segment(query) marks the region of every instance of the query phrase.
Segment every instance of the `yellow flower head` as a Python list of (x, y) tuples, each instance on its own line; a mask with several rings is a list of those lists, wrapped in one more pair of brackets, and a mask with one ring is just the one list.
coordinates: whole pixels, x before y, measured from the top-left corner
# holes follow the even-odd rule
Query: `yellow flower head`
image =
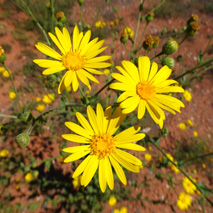
[(116, 200), (115, 196), (111, 196), (108, 202), (110, 206), (115, 206), (117, 202), (117, 198)]
[(101, 104), (97, 104), (96, 114), (90, 105), (87, 108), (87, 113), (89, 121), (80, 113), (77, 111), (76, 116), (79, 122), (82, 126), (76, 124), (72, 122), (65, 122), (65, 124), (71, 131), (77, 134), (65, 134), (61, 136), (67, 140), (78, 143), (84, 143), (85, 145), (71, 147), (63, 149), (64, 152), (71, 153), (64, 161), (66, 163), (72, 162), (85, 156), (85, 158), (75, 171), (72, 177), (75, 178), (82, 174), (81, 184), (86, 188), (98, 169), (100, 187), (102, 192), (105, 192), (107, 184), (111, 190), (114, 188), (114, 183), (112, 165), (118, 177), (125, 186), (127, 181), (121, 165), (128, 170), (137, 173), (139, 172), (139, 167), (143, 164), (138, 158), (120, 149), (128, 149), (138, 151), (145, 151), (145, 148), (134, 143), (145, 137), (145, 134), (141, 133), (136, 134), (141, 128), (138, 126), (134, 126), (127, 129), (114, 136), (113, 136), (125, 118), (126, 116), (121, 111), (120, 107), (116, 108), (112, 114), (112, 107), (108, 106), (104, 112)]
[(42, 101), (43, 99), (43, 102), (47, 104), (51, 104), (55, 99), (54, 93), (53, 95), (52, 93), (50, 94), (44, 95)]
[(193, 20), (194, 21), (198, 21), (199, 20), (199, 16), (196, 14), (192, 14), (191, 17)]
[(4, 67), (0, 67), (0, 73), (3, 73), (6, 69)]
[(117, 19), (114, 20), (115, 25), (117, 25), (119, 22), (119, 20)]
[(95, 25), (96, 28), (101, 28), (101, 29), (105, 27), (106, 23), (104, 21), (100, 21), (100, 20), (96, 22)]
[(9, 78), (9, 76), (10, 76), (8, 71), (6, 69), (4, 72), (3, 70), (3, 75), (5, 78)]
[(45, 109), (46, 108), (44, 104), (39, 104), (38, 106), (37, 104), (36, 110), (40, 111), (38, 112), (43, 112)]
[(187, 90), (185, 90), (183, 96), (184, 97), (186, 101), (191, 102), (192, 98), (192, 97), (191, 93)]
[(77, 188), (75, 189), (79, 188), (81, 180), (81, 176), (79, 176), (75, 178), (72, 182), (72, 183), (74, 187), (75, 188)]
[(194, 137), (198, 137), (198, 132), (197, 131), (193, 131), (193, 135)]
[[(196, 190), (196, 187), (186, 176), (183, 180), (183, 186), (187, 193), (192, 194), (194, 194)], [(196, 183), (196, 180), (191, 177), (190, 178)]]
[(56, 18), (59, 19), (63, 17), (64, 17), (64, 12), (62, 11), (56, 13)]
[(202, 164), (202, 166), (205, 170), (206, 167), (206, 164)]
[(187, 121), (187, 125), (189, 126), (193, 126), (193, 122), (189, 119)]
[(134, 32), (130, 27), (126, 27), (125, 26), (124, 31), (123, 33), (127, 36), (131, 38), (133, 38), (134, 34)]
[(41, 98), (40, 97), (36, 97), (36, 102), (40, 102), (41, 100)]
[(91, 87), (88, 79), (89, 79), (97, 83), (99, 83), (97, 79), (93, 77), (90, 73), (99, 75), (104, 74), (96, 69), (109, 67), (112, 64), (103, 62), (107, 60), (112, 56), (103, 56), (95, 57), (106, 49), (106, 47), (102, 47), (104, 40), (98, 42), (98, 37), (89, 42), (91, 36), (91, 32), (89, 29), (84, 36), (82, 31), (80, 34), (78, 27), (76, 25), (73, 32), (73, 39), (71, 44), (71, 39), (68, 30), (64, 27), (62, 32), (57, 27), (55, 28), (56, 36), (51, 33), (48, 34), (61, 52), (61, 55), (46, 45), (41, 43), (36, 44), (36, 48), (43, 53), (51, 57), (56, 60), (38, 59), (33, 61), (40, 66), (46, 68), (43, 72), (44, 75), (48, 75), (59, 72), (63, 70), (67, 71), (64, 75), (59, 85), (58, 89), (58, 93), (61, 94), (63, 90), (71, 85), (74, 92), (78, 90), (79, 84), (79, 79), (84, 84), (91, 90)]
[(114, 213), (120, 213), (120, 210), (118, 209), (114, 209)]
[[(173, 156), (169, 153), (167, 153), (166, 155), (171, 161), (175, 161), (174, 160)], [(170, 162), (169, 161), (169, 163), (170, 163)]]
[(146, 45), (150, 47), (151, 46), (155, 43), (154, 38), (150, 35), (147, 36), (145, 41)]
[(12, 92), (9, 93), (9, 98), (11, 99), (15, 99), (16, 97), (16, 93)]
[(190, 23), (190, 26), (192, 30), (192, 33), (194, 33), (198, 31), (199, 31), (200, 27), (198, 23), (198, 22), (193, 21), (193, 22)]
[[(177, 175), (180, 171), (177, 167), (170, 163), (170, 167), (172, 171), (174, 171)], [(177, 165), (177, 161), (173, 162)]]
[(122, 207), (120, 210), (120, 213), (128, 213), (128, 209), (126, 207)]
[(191, 199), (190, 195), (187, 194), (183, 192), (181, 194), (180, 192), (179, 198), (177, 202), (177, 206), (182, 210), (187, 210), (191, 205)]
[(4, 55), (4, 48), (3, 50), (2, 46), (0, 46), (0, 57), (3, 53)]
[(110, 73), (110, 69), (104, 69), (104, 73), (105, 75), (109, 75)]
[(123, 110), (121, 111), (125, 114), (132, 112), (138, 107), (138, 119), (140, 119), (144, 116), (146, 109), (147, 109), (153, 120), (162, 128), (163, 126), (163, 120), (165, 120), (165, 115), (162, 109), (164, 109), (176, 115), (175, 111), (180, 112), (180, 107), (184, 107), (184, 104), (179, 100), (171, 96), (162, 93), (179, 92), (184, 92), (183, 88), (176, 86), (171, 86), (171, 84), (177, 84), (176, 81), (171, 79), (167, 80), (173, 70), (164, 65), (158, 72), (158, 67), (157, 63), (153, 62), (151, 67), (150, 59), (146, 56), (138, 58), (138, 69), (132, 62), (126, 61), (122, 61), (122, 67), (118, 66), (116, 67), (121, 74), (115, 73), (111, 76), (120, 82), (110, 84), (110, 88), (113, 89), (123, 91), (123, 93), (118, 97), (117, 102), (121, 102), (120, 106)]
[(33, 179), (33, 174), (30, 172), (28, 172), (25, 176), (25, 181), (27, 182), (31, 182)]
[(0, 151), (0, 157), (5, 158), (9, 155), (9, 151), (5, 149), (4, 149)]
[(179, 123), (179, 125), (178, 125), (181, 130), (185, 130), (186, 128), (186, 124), (184, 123)]
[(113, 27), (115, 25), (113, 21), (110, 21), (110, 26)]
[(145, 160), (150, 161), (151, 161), (152, 157), (152, 155), (148, 153), (146, 153), (144, 157), (145, 157)]
[(157, 36), (153, 37), (153, 40), (154, 44), (159, 44), (160, 40), (161, 39)]

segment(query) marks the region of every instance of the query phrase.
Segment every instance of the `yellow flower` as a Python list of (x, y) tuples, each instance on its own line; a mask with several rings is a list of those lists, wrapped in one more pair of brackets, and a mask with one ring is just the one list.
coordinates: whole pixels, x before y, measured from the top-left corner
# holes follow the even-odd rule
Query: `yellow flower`
[(117, 19), (114, 20), (115, 25), (117, 25), (119, 22), (119, 20)]
[(9, 98), (11, 99), (15, 99), (16, 97), (16, 93), (12, 92), (9, 93)]
[(114, 209), (114, 213), (120, 213), (120, 210), (118, 209)]
[(206, 167), (206, 164), (202, 164), (202, 166), (205, 170)]
[(42, 100), (43, 100), (44, 103), (51, 104), (55, 99), (55, 98), (54, 94), (46, 94), (48, 95), (44, 95)]
[(129, 27), (125, 27), (124, 30), (124, 34), (131, 38), (134, 36), (134, 31)]
[(38, 110), (40, 112), (44, 111), (46, 107), (45, 106), (44, 104), (39, 104), (38, 106), (37, 104), (36, 110)]
[(152, 155), (148, 153), (146, 153), (144, 157), (145, 157), (145, 160), (150, 161), (151, 161), (152, 157)]
[(4, 55), (4, 48), (3, 50), (2, 46), (0, 46), (0, 57), (3, 53)]
[(191, 102), (192, 98), (192, 97), (191, 93), (187, 90), (185, 90), (183, 96), (184, 97), (186, 101)]
[(28, 172), (25, 176), (25, 181), (27, 182), (31, 182), (33, 179), (33, 174), (30, 172)]
[(187, 210), (191, 205), (191, 199), (190, 195), (187, 194), (182, 192), (181, 194), (180, 192), (179, 198), (177, 202), (177, 206), (182, 210)]
[(176, 115), (175, 111), (180, 112), (180, 107), (184, 107), (184, 104), (179, 100), (171, 96), (161, 93), (178, 92), (184, 92), (183, 88), (176, 86), (169, 86), (172, 84), (177, 83), (176, 81), (171, 79), (167, 80), (167, 79), (173, 71), (166, 66), (162, 67), (157, 73), (158, 67), (157, 63), (153, 62), (151, 67), (150, 59), (146, 56), (143, 57), (139, 57), (138, 61), (139, 69), (131, 62), (127, 61), (122, 61), (122, 67), (118, 66), (116, 67), (122, 74), (114, 73), (113, 72), (112, 77), (119, 81), (110, 85), (110, 89), (111, 88), (116, 90), (125, 91), (118, 97), (117, 102), (121, 102), (120, 105), (123, 109), (123, 113), (127, 114), (134, 111), (138, 106), (138, 119), (140, 119), (144, 116), (146, 109), (147, 109), (153, 120), (162, 128), (163, 126), (163, 120), (165, 120), (165, 115), (162, 109), (164, 109)]
[(18, 192), (20, 188), (20, 187), (21, 186), (17, 185), (15, 187)]
[(105, 75), (109, 75), (110, 73), (110, 69), (104, 69), (104, 73)]
[(4, 77), (9, 78), (9, 76), (10, 76), (8, 71), (6, 69), (4, 72), (3, 70), (3, 75)]
[(113, 21), (110, 21), (110, 26), (113, 27), (115, 25)]
[(9, 151), (5, 149), (3, 149), (2, 151), (1, 149), (0, 156), (0, 157), (5, 158), (9, 155)]
[(95, 57), (99, 54), (104, 51), (106, 47), (101, 48), (103, 44), (103, 40), (98, 42), (98, 37), (89, 42), (91, 36), (91, 32), (89, 29), (84, 36), (82, 31), (80, 34), (77, 26), (75, 26), (73, 33), (73, 41), (71, 44), (71, 39), (68, 30), (64, 27), (62, 32), (56, 27), (55, 29), (57, 37), (50, 33), (48, 34), (61, 52), (61, 55), (46, 45), (41, 43), (36, 44), (36, 48), (43, 53), (57, 60), (37, 59), (33, 61), (41, 67), (48, 68), (43, 71), (43, 75), (48, 75), (59, 72), (63, 70), (67, 70), (60, 83), (58, 89), (58, 93), (61, 94), (63, 90), (71, 85), (74, 92), (78, 90), (79, 84), (79, 80), (83, 82), (90, 90), (91, 88), (88, 78), (89, 79), (97, 83), (99, 83), (97, 79), (93, 77), (90, 73), (101, 75), (103, 73), (95, 69), (110, 67), (112, 65), (103, 61), (110, 59), (111, 56), (103, 56)]
[[(166, 155), (171, 161), (175, 161), (174, 160), (173, 156), (169, 153), (167, 153)], [(169, 163), (170, 163), (170, 162), (169, 161)]]
[[(196, 190), (196, 187), (186, 176), (183, 180), (183, 186), (187, 193), (192, 194), (194, 194)], [(191, 177), (190, 178), (196, 183), (196, 180)]]
[(110, 206), (115, 206), (117, 202), (117, 199), (113, 196), (111, 196), (108, 202)]
[(151, 46), (155, 43), (155, 42), (152, 36), (150, 35), (148, 36), (147, 36), (145, 41), (146, 45), (150, 47)]
[(122, 207), (120, 210), (120, 213), (128, 213), (128, 209), (126, 207)]
[(100, 21), (100, 20), (96, 22), (95, 25), (96, 28), (105, 28), (103, 27), (107, 24), (103, 21)]
[(199, 20), (199, 16), (196, 14), (192, 14), (191, 17), (193, 20), (194, 21), (198, 21)]
[(41, 100), (41, 98), (40, 97), (36, 97), (36, 102), (40, 102)]
[(89, 119), (89, 123), (81, 113), (77, 112), (76, 116), (82, 127), (72, 122), (65, 122), (65, 124), (71, 131), (77, 134), (66, 134), (62, 135), (63, 138), (70, 141), (80, 143), (84, 143), (87, 145), (76, 146), (63, 149), (64, 152), (73, 153), (65, 159), (64, 162), (68, 163), (79, 159), (85, 157), (83, 161), (74, 172), (72, 177), (75, 178), (82, 174), (81, 185), (86, 187), (89, 183), (98, 169), (100, 187), (102, 192), (105, 192), (107, 184), (111, 190), (114, 188), (114, 181), (111, 163), (118, 177), (125, 186), (127, 182), (123, 169), (118, 165), (120, 164), (128, 170), (137, 173), (139, 172), (139, 167), (143, 164), (138, 158), (120, 149), (120, 148), (138, 151), (145, 151), (145, 148), (134, 143), (145, 137), (145, 134), (141, 133), (135, 134), (142, 128), (139, 126), (134, 126), (127, 129), (114, 136), (113, 136), (127, 115), (122, 114), (120, 107), (116, 108), (112, 115), (112, 107), (108, 106), (104, 112), (101, 104), (97, 104), (96, 115), (91, 106), (87, 106), (87, 114)]
[(81, 176), (74, 178), (74, 181), (73, 179), (72, 183), (74, 187), (74, 188), (78, 189), (76, 188), (79, 188), (81, 181)]
[(63, 17), (64, 17), (64, 12), (62, 11), (56, 13), (56, 18), (59, 19)]
[(193, 135), (194, 137), (198, 137), (198, 132), (197, 131), (193, 131)]
[(193, 122), (189, 119), (187, 121), (187, 125), (189, 126), (193, 126)]
[[(177, 167), (170, 163), (170, 167), (172, 171), (174, 171), (177, 175), (180, 171)], [(173, 162), (177, 165), (177, 161)]]
[(4, 67), (0, 67), (0, 73), (3, 73), (6, 69)]
[(179, 125), (178, 125), (181, 130), (185, 130), (186, 128), (186, 124), (184, 123), (179, 123)]

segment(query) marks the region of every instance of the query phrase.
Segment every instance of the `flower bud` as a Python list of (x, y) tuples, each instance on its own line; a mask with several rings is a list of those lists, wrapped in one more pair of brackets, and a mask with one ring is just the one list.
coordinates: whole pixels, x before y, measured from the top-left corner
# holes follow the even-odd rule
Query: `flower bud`
[(192, 21), (194, 22), (191, 22), (187, 28), (187, 32), (189, 36), (193, 36), (199, 31), (200, 27), (198, 23), (199, 22)]
[(124, 33), (122, 33), (120, 40), (124, 45), (128, 40), (128, 35), (127, 35)]
[(18, 137), (17, 135), (15, 139), (16, 141), (19, 145), (19, 146), (23, 147), (28, 145), (30, 141), (30, 138), (28, 134), (26, 133), (22, 133), (18, 135)]
[(153, 38), (150, 34), (149, 36), (147, 36), (145, 41), (143, 43), (143, 47), (145, 50), (149, 50), (152, 49), (154, 42)]
[(157, 48), (159, 44), (160, 40), (161, 39), (157, 36), (153, 37), (153, 43), (154, 41), (153, 48)]
[(78, 0), (79, 5), (82, 5), (84, 2), (84, 0)]
[(163, 54), (170, 55), (174, 53), (178, 50), (178, 45), (177, 41), (176, 41), (172, 39), (168, 40), (163, 46), (162, 51)]
[(3, 50), (2, 46), (0, 46), (0, 63), (2, 63), (6, 60), (6, 56), (4, 52), (4, 48)]
[(161, 33), (163, 35), (167, 33), (167, 29), (165, 28), (164, 28)]
[(174, 59), (169, 57), (166, 57), (161, 60), (161, 64), (162, 66), (166, 65), (170, 68), (173, 68), (174, 67), (174, 63), (175, 63)]
[(154, 13), (152, 11), (148, 12), (148, 13), (145, 18), (147, 22), (148, 23), (153, 21), (154, 17)]

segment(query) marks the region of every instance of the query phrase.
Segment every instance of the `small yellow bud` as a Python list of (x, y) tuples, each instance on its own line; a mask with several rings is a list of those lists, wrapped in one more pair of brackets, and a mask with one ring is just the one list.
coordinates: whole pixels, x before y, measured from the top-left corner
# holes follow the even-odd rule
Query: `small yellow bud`
[(108, 202), (110, 206), (115, 206), (117, 202), (117, 199), (113, 196), (111, 196)]
[(184, 123), (179, 123), (179, 127), (181, 130), (185, 130), (186, 128), (186, 124)]
[(145, 160), (150, 161), (151, 161), (152, 157), (152, 155), (148, 153), (146, 153), (144, 157), (145, 157)]
[(193, 135), (194, 137), (198, 137), (198, 132), (197, 131), (193, 131)]
[(12, 92), (9, 93), (9, 98), (11, 99), (15, 99), (16, 97), (16, 93)]
[(187, 121), (187, 125), (189, 126), (193, 126), (193, 122), (189, 119)]
[(185, 90), (183, 96), (184, 97), (186, 101), (191, 102), (192, 98), (192, 97), (191, 93), (187, 90)]
[(27, 182), (31, 182), (33, 179), (33, 174), (30, 172), (28, 172), (25, 176), (25, 181)]
[(5, 158), (9, 155), (9, 151), (5, 149), (4, 149), (0, 151), (0, 157)]
[(37, 104), (36, 110), (40, 112), (43, 112), (45, 109), (46, 108), (44, 104), (39, 104), (38, 106)]

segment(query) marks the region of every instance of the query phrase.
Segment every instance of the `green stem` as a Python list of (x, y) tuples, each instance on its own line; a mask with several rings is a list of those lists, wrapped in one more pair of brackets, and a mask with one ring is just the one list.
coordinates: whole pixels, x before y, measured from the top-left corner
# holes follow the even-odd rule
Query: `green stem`
[[(134, 59), (133, 58), (134, 50), (136, 42), (138, 31), (141, 20), (141, 11), (139, 11), (137, 24), (135, 34), (134, 41), (132, 46), (132, 50), (130, 54), (130, 60)], [(140, 5), (142, 5), (142, 0), (140, 0)]]
[(179, 76), (178, 76), (173, 80), (176, 80), (180, 78), (181, 78), (189, 73), (193, 72), (194, 70), (206, 65), (212, 62), (213, 60), (213, 58), (210, 58), (210, 59), (204, 62), (197, 65), (191, 69), (187, 70), (187, 71)]
[(127, 48), (126, 43), (124, 43), (124, 45), (125, 49), (128, 54), (129, 56), (130, 54), (130, 52)]
[(12, 73), (11, 73), (5, 64), (4, 62), (3, 64), (4, 68), (6, 69), (9, 74), (12, 84), (13, 89), (16, 95), (16, 101), (20, 111), (21, 108), (20, 105), (19, 97), (15, 86)]
[(200, 187), (191, 179), (189, 175), (185, 172), (177, 165), (171, 160), (167, 157), (167, 155), (155, 142), (151, 141), (148, 141), (155, 146), (167, 159), (170, 163), (177, 167), (182, 174), (189, 179), (192, 184), (195, 185), (197, 190), (201, 192), (200, 193), (204, 194), (206, 200), (212, 205), (213, 205), (212, 201), (208, 199), (202, 191)]
[(209, 152), (211, 153), (206, 153), (202, 155), (197, 156), (193, 158), (186, 160), (185, 162), (196, 160), (196, 159), (209, 156), (212, 155), (213, 155), (213, 152)]
[[(53, 33), (54, 29), (54, 17), (55, 19), (54, 14), (54, 0), (51, 0), (50, 3), (51, 18), (51, 33)], [(53, 47), (53, 42), (51, 39), (51, 47)]]
[(205, 199), (202, 199), (202, 202), (201, 202), (203, 213), (205, 213), (205, 208), (204, 203)]
[(80, 29), (82, 33), (83, 25), (82, 12), (82, 4), (80, 4)]
[(116, 79), (113, 79), (111, 80), (102, 87), (93, 97), (99, 96), (98, 95), (99, 93), (103, 91), (106, 87), (112, 83), (114, 83), (112, 82)]
[(0, 117), (12, 118), (17, 119), (19, 117), (11, 115), (0, 114)]
[(81, 87), (79, 87), (79, 89), (81, 97), (83, 97), (84, 101), (85, 99), (87, 104), (88, 103), (88, 99), (84, 93)]
[(160, 53), (151, 58), (151, 61), (160, 56), (164, 53), (162, 52), (160, 52)]
[(211, 43), (213, 39), (213, 36), (212, 36), (209, 41), (203, 53), (204, 56), (205, 54), (209, 48)]
[(144, 35), (148, 25), (148, 22), (147, 22), (143, 30), (142, 35), (139, 42), (138, 49), (136, 51), (136, 55), (137, 53), (140, 49), (141, 49)]
[(186, 36), (181, 40), (183, 41), (179, 42), (178, 46), (179, 46), (188, 38), (188, 34), (186, 34)]

